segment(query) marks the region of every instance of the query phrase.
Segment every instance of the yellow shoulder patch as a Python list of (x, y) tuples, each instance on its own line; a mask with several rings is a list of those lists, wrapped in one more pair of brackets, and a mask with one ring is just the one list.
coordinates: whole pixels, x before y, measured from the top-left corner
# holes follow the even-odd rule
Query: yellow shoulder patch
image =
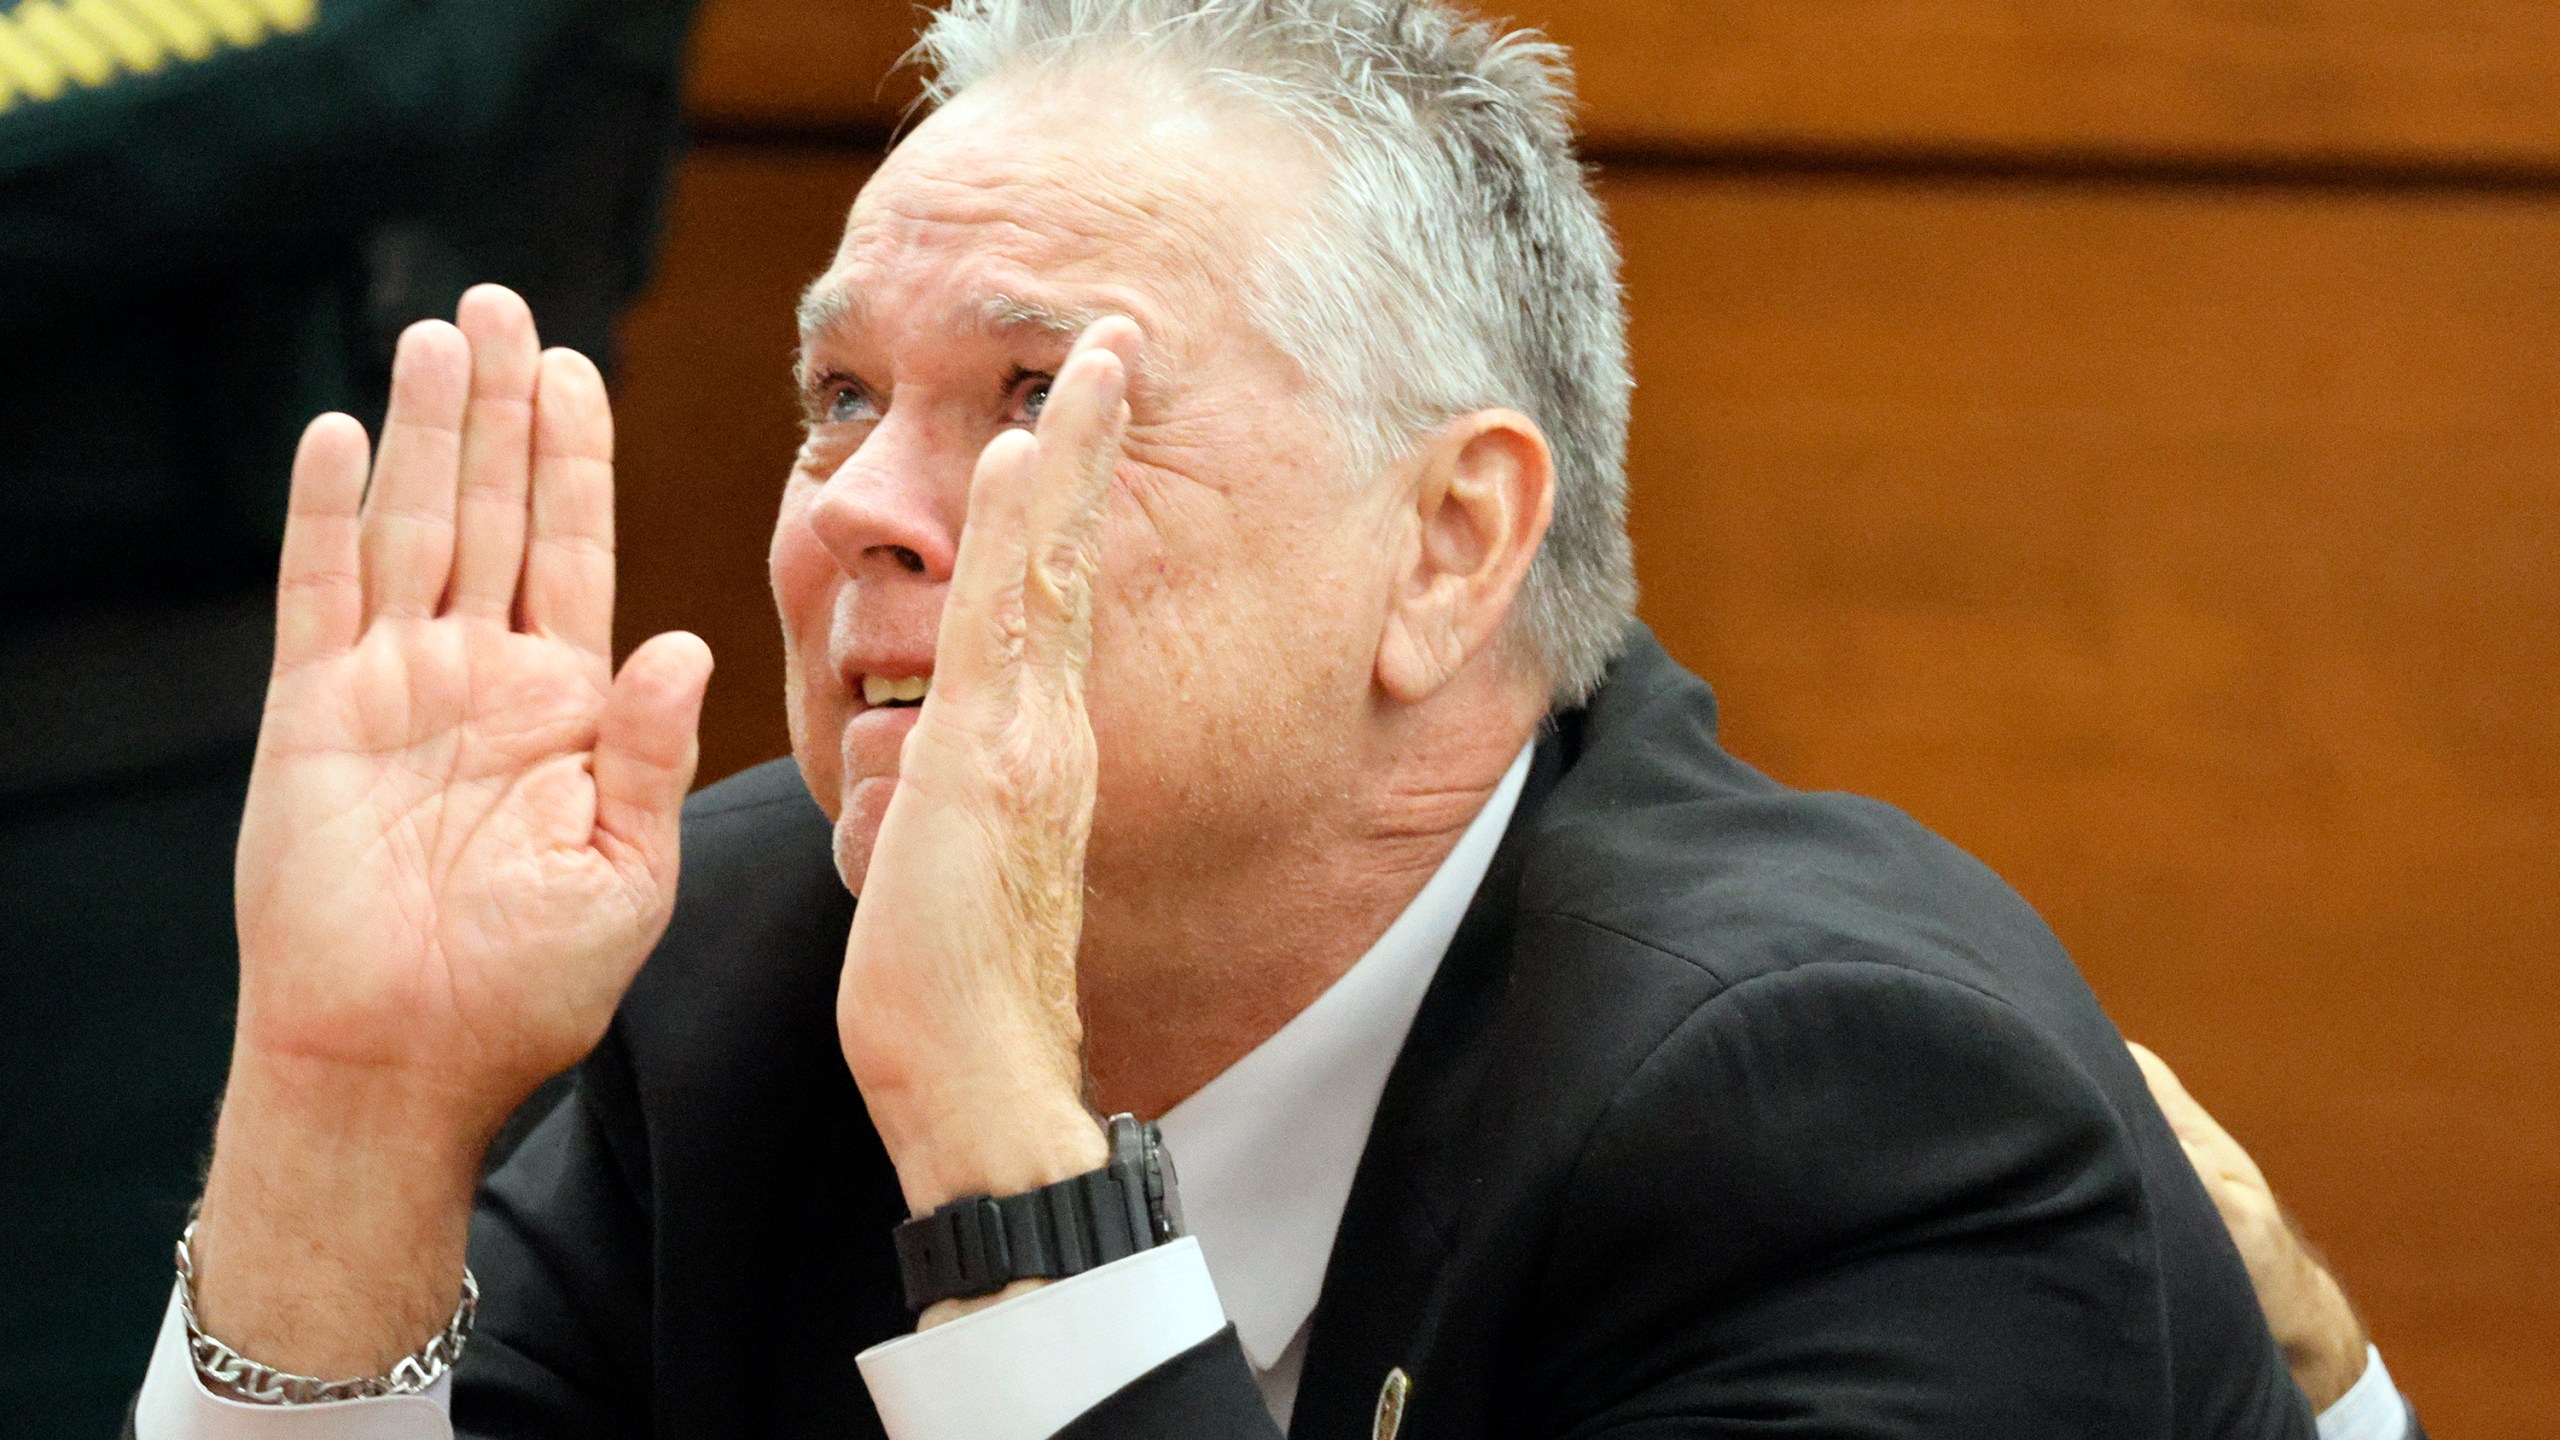
[(149, 75), (171, 64), (200, 62), (223, 48), (250, 48), (275, 35), (305, 30), (317, 16), (319, 0), (23, 0), (0, 15), (0, 113), (22, 102), (44, 103), (80, 89), (104, 87), (127, 75)]

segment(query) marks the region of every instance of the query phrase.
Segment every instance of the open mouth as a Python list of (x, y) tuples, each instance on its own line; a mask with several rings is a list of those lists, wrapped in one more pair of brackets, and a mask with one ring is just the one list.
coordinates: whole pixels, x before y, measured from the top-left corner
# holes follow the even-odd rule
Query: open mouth
[(931, 676), (890, 677), (866, 674), (861, 677), (861, 689), (866, 706), (873, 708), (914, 708), (921, 705), (931, 689)]

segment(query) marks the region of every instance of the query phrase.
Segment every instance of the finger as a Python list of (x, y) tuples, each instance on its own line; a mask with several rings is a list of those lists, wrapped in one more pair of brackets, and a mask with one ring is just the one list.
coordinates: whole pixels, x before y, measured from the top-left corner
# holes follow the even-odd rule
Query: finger
[(599, 844), (620, 869), (664, 882), (673, 881), (681, 810), (698, 765), (698, 722), (713, 661), (708, 645), (688, 632), (671, 632), (654, 637), (631, 654), (609, 690), (600, 716), (593, 768), (597, 794), (596, 826)]
[(612, 478), (613, 430), (602, 378), (591, 361), (572, 350), (554, 349), (541, 353), (534, 412), (531, 535), (525, 556), (519, 621), (528, 632), (559, 637), (589, 652), (599, 664), (609, 667), (615, 578)]
[(295, 456), (280, 561), (274, 670), (278, 674), (351, 647), (363, 631), (364, 601), (359, 541), (369, 446), (363, 427), (350, 416), (332, 413), (318, 417), (305, 430)]
[(1023, 580), (1029, 552), (1028, 515), (1039, 447), (1029, 431), (1009, 430), (996, 437), (981, 453), (973, 475), (968, 505), (937, 642), (935, 683), (926, 703), (942, 705), (1009, 697), (1021, 661)]
[(2153, 1096), (2192, 1163), (2210, 1181), (2217, 1178), (2262, 1189), (2266, 1188), (2262, 1173), (2241, 1145), (2191, 1094), (2162, 1059), (2146, 1047), (2127, 1042)]
[(457, 311), (457, 326), (471, 343), (471, 387), (462, 433), (454, 570), (448, 609), (455, 613), (507, 623), (524, 563), (534, 401), (541, 356), (533, 318), (523, 299), (501, 286), (481, 285), (464, 294)]
[(2193, 1098), (2171, 1068), (2154, 1052), (2138, 1043), (2127, 1041), (2128, 1048), (2132, 1053), (2157, 1104), (2183, 1136), (2200, 1118), (2208, 1125), (2212, 1123), (2209, 1116)]
[(363, 511), (361, 545), (368, 620), (432, 615), (446, 591), (451, 569), (461, 428), (470, 385), (470, 344), (454, 326), (440, 321), (421, 321), (404, 332), (397, 346), (389, 406)]
[(2155, 1101), (2183, 1144), (2193, 1145), (2202, 1138), (2196, 1123), (2200, 1117), (2209, 1125), (2210, 1119), (2189, 1093), (2175, 1074), (2156, 1053), (2138, 1043), (2127, 1041), (2128, 1045)]
[(2173, 1072), (2156, 1052), (2137, 1042), (2127, 1040), (2126, 1044), (2156, 1101), (2166, 1110), (2172, 1098), (2191, 1105), (2191, 1099)]
[(1040, 427), (1040, 468), (1035, 483), (1030, 521), (1032, 564), (1025, 580), (1023, 665), (1027, 674), (1046, 684), (1080, 683), (1090, 652), (1092, 587), (1098, 567), (1102, 521), (1125, 436), (1128, 364), (1117, 344), (1133, 344), (1137, 330), (1129, 321), (1115, 319), (1096, 323), (1062, 369)]
[(1125, 429), (1128, 378), (1136, 363), (1141, 336), (1133, 320), (1110, 316), (1091, 325), (1078, 340), (1060, 371), (1037, 431), (1049, 468), (1043, 471), (1031, 514), (1032, 534), (1074, 540), (1081, 534), (1079, 526), (1098, 526), (1102, 503), (1118, 462)]

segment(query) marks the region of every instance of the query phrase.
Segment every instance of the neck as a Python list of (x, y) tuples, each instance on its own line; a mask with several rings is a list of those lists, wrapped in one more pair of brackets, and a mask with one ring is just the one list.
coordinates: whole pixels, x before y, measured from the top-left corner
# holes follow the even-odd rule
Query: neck
[(1104, 1112), (1159, 1116), (1241, 1059), (1307, 1007), (1359, 960), (1427, 884), (1493, 793), (1537, 723), (1544, 706), (1526, 696), (1496, 716), (1477, 710), (1472, 723), (1431, 727), (1400, 724), (1338, 806), (1306, 818), (1241, 863), (1169, 876), (1158, 870), (1141, 886), (1096, 885), (1089, 895), (1078, 962), (1091, 1098)]

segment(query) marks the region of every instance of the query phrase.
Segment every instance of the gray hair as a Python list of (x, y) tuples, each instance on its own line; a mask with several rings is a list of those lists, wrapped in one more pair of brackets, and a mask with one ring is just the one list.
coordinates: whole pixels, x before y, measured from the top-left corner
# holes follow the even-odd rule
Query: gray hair
[(1503, 32), (1434, 0), (954, 0), (930, 19), (915, 53), (934, 104), (993, 76), (1133, 54), (1217, 92), (1260, 103), (1318, 143), (1334, 170), (1305, 231), (1264, 256), (1248, 290), (1256, 323), (1304, 372), (1338, 425), (1343, 460), (1359, 474), (1382, 473), (1448, 419), (1489, 407), (1517, 408), (1543, 428), (1558, 468), (1554, 519), (1524, 585), (1514, 625), (1562, 704), (1586, 698), (1626, 640), (1636, 589), (1625, 523), (1625, 452), (1630, 379), (1617, 247), (1573, 149), (1571, 67), (1561, 48), (1532, 31)]

